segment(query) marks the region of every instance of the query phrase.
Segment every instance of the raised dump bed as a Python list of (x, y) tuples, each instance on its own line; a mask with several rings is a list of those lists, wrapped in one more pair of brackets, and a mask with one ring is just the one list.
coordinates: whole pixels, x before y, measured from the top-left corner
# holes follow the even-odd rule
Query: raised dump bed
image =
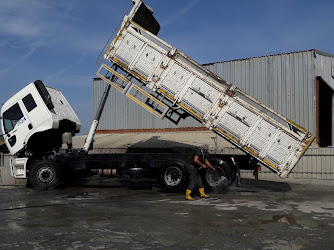
[(174, 47), (157, 37), (160, 26), (153, 16), (153, 11), (140, 0), (135, 0), (132, 9), (124, 18), (120, 26), (116, 31), (110, 46), (103, 51), (105, 60), (110, 61), (111, 65), (102, 64), (98, 71), (97, 75), (140, 105), (160, 118), (169, 118), (179, 110), (188, 113), (208, 128), (232, 143), (282, 177), (286, 177), (291, 171), (313, 140), (314, 136), (304, 129), (276, 112), (209, 71)]

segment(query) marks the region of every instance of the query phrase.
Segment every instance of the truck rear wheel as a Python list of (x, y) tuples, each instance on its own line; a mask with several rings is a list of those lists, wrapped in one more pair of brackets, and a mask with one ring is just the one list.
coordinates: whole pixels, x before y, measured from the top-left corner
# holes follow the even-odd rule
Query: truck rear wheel
[(59, 184), (59, 180), (56, 169), (53, 162), (50, 160), (44, 159), (46, 160), (41, 160), (33, 164), (33, 165), (30, 170), (29, 175), (29, 181), (36, 189), (43, 190), (47, 190), (54, 189)]
[(216, 170), (215, 171), (210, 168), (209, 168), (205, 171), (204, 180), (206, 185), (211, 189), (217, 191), (221, 191), (229, 187), (233, 181), (233, 177), (232, 172), (230, 167), (226, 162), (222, 162), (221, 164), (214, 166)]
[(162, 170), (162, 173), (161, 180), (163, 188), (167, 191), (172, 192), (182, 191), (185, 187), (186, 186), (188, 177), (186, 169), (184, 165), (178, 162), (175, 162), (170, 164)]

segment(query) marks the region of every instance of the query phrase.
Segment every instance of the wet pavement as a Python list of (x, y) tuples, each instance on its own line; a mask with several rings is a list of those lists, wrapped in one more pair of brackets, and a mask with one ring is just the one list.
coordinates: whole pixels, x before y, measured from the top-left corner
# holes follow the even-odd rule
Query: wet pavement
[(334, 245), (334, 185), (329, 181), (288, 181), (282, 182), (244, 179), (241, 188), (233, 187), (221, 194), (211, 193), (210, 199), (201, 199), (197, 197), (195, 201), (185, 201), (183, 193), (166, 193), (156, 187), (115, 187), (111, 188), (73, 187), (48, 191), (38, 191), (30, 189), (0, 189), (0, 249), (317, 249), (332, 249)]

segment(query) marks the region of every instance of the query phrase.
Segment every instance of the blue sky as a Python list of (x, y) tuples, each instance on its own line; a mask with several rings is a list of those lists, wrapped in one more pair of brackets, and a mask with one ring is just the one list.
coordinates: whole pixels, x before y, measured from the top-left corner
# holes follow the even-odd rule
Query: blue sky
[[(0, 102), (3, 103), (15, 93), (29, 83), (39, 79), (47, 85), (61, 90), (76, 112), (82, 123), (82, 133), (87, 133), (91, 123), (92, 95), (92, 80), (98, 68), (95, 62), (99, 54), (129, 5), (131, 0), (56, 0), (2, 0), (0, 4), (0, 77), (1, 81)], [(333, 31), (334, 17), (333, 13), (334, 1), (288, 0), (255, 0), (251, 1), (241, 0), (230, 1), (218, 0), (146, 0), (145, 3), (154, 9), (154, 15), (161, 25), (160, 37), (200, 63), (205, 63), (237, 59), (306, 50), (314, 48), (334, 55), (334, 35)]]

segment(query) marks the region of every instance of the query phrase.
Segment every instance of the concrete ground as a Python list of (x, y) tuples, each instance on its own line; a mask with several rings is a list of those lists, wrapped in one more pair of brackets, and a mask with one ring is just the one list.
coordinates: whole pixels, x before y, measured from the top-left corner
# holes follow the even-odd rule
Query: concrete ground
[(110, 187), (99, 188), (91, 187), (72, 187), (47, 191), (38, 191), (30, 189), (0, 189), (0, 249), (332, 249), (334, 244), (334, 185), (329, 181), (305, 181), (291, 180), (273, 181), (244, 179), (241, 188), (233, 187), (221, 194), (212, 193), (209, 199), (196, 198), (194, 202), (186, 201), (183, 193), (167, 193), (154, 186)]

